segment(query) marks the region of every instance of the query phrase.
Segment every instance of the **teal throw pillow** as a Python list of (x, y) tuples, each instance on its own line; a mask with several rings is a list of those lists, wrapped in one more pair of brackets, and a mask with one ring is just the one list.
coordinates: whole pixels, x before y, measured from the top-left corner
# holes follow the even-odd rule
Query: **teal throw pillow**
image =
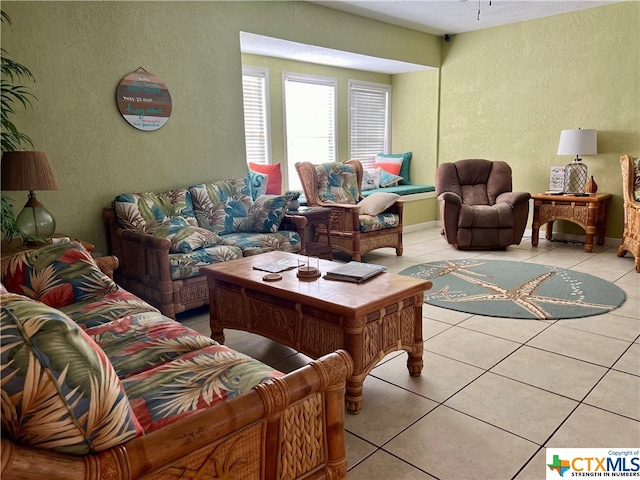
[(399, 174), (402, 178), (399, 182), (400, 185), (410, 185), (410, 163), (412, 156), (412, 152), (407, 152), (399, 154), (378, 154), (377, 157), (388, 158), (402, 158), (402, 163)]

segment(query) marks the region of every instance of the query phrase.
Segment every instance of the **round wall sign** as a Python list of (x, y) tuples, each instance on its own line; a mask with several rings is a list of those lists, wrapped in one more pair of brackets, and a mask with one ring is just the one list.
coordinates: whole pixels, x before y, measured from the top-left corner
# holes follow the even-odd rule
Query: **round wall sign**
[(125, 120), (135, 128), (146, 131), (152, 131), (161, 128), (169, 119), (172, 108), (171, 97), (167, 88), (156, 76), (142, 69), (125, 76), (118, 86), (116, 95), (118, 108)]

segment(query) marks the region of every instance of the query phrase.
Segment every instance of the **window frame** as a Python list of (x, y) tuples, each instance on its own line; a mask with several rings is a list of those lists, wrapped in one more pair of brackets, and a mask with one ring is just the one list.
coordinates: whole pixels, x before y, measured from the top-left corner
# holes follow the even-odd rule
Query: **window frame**
[[(245, 129), (245, 155), (247, 164), (250, 162), (264, 164), (272, 164), (272, 158), (271, 124), (270, 101), (269, 68), (242, 65), (243, 104), (243, 117)], [(262, 106), (264, 146), (264, 158), (262, 159), (249, 156), (248, 149), (249, 143), (247, 140), (247, 120), (245, 100), (245, 83), (244, 85), (245, 76), (262, 79)]]
[[(349, 106), (348, 125), (349, 158), (359, 160), (365, 169), (374, 168), (375, 164), (375, 155), (382, 153), (387, 154), (391, 151), (392, 93), (392, 85), (349, 79), (348, 84), (348, 102)], [(366, 90), (386, 94), (384, 137), (381, 148), (375, 148), (376, 151), (361, 153), (354, 151), (353, 140), (354, 142), (354, 112), (355, 108), (354, 103), (356, 99), (357, 92)]]

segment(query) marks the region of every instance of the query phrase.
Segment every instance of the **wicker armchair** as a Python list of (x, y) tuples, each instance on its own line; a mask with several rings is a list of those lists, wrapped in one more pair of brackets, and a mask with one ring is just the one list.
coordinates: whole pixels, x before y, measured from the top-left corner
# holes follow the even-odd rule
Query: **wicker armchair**
[[(361, 186), (363, 174), (362, 164), (356, 160), (349, 160), (341, 163), (330, 163), (315, 165), (309, 162), (298, 162), (295, 166), (301, 181), (308, 206), (318, 206), (331, 208), (330, 232), (325, 225), (318, 225), (315, 231), (315, 242), (327, 243), (327, 238), (329, 234), (331, 247), (350, 254), (355, 261), (361, 261), (362, 255), (376, 249), (385, 247), (394, 248), (398, 257), (403, 254), (402, 227), (403, 202), (399, 199), (378, 216), (363, 215), (358, 204), (362, 199)], [(353, 195), (345, 194), (348, 190), (329, 186), (326, 171), (332, 171), (333, 178), (344, 181), (344, 185), (349, 184), (357, 191)], [(326, 200), (336, 191), (340, 192), (336, 202)]]
[(635, 160), (629, 155), (624, 155), (620, 157), (620, 162), (622, 171), (624, 220), (624, 229), (622, 235), (622, 240), (618, 249), (617, 256), (622, 257), (629, 251), (635, 258), (635, 268), (636, 272), (640, 273), (640, 202), (634, 192), (640, 191), (640, 160)]

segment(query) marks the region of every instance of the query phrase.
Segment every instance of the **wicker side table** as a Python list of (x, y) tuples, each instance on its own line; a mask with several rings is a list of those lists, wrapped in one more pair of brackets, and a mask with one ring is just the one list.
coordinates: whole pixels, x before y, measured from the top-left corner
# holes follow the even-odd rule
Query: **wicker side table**
[(327, 243), (322, 243), (317, 241), (319, 235), (317, 231), (317, 225), (324, 225), (328, 232), (330, 229), (330, 208), (318, 207), (301, 207), (296, 211), (289, 212), (294, 214), (304, 216), (307, 220), (307, 225), (312, 227), (313, 231), (313, 241), (305, 241), (306, 249), (303, 254), (329, 260), (333, 260), (333, 250), (331, 246), (330, 240), (327, 236)]

